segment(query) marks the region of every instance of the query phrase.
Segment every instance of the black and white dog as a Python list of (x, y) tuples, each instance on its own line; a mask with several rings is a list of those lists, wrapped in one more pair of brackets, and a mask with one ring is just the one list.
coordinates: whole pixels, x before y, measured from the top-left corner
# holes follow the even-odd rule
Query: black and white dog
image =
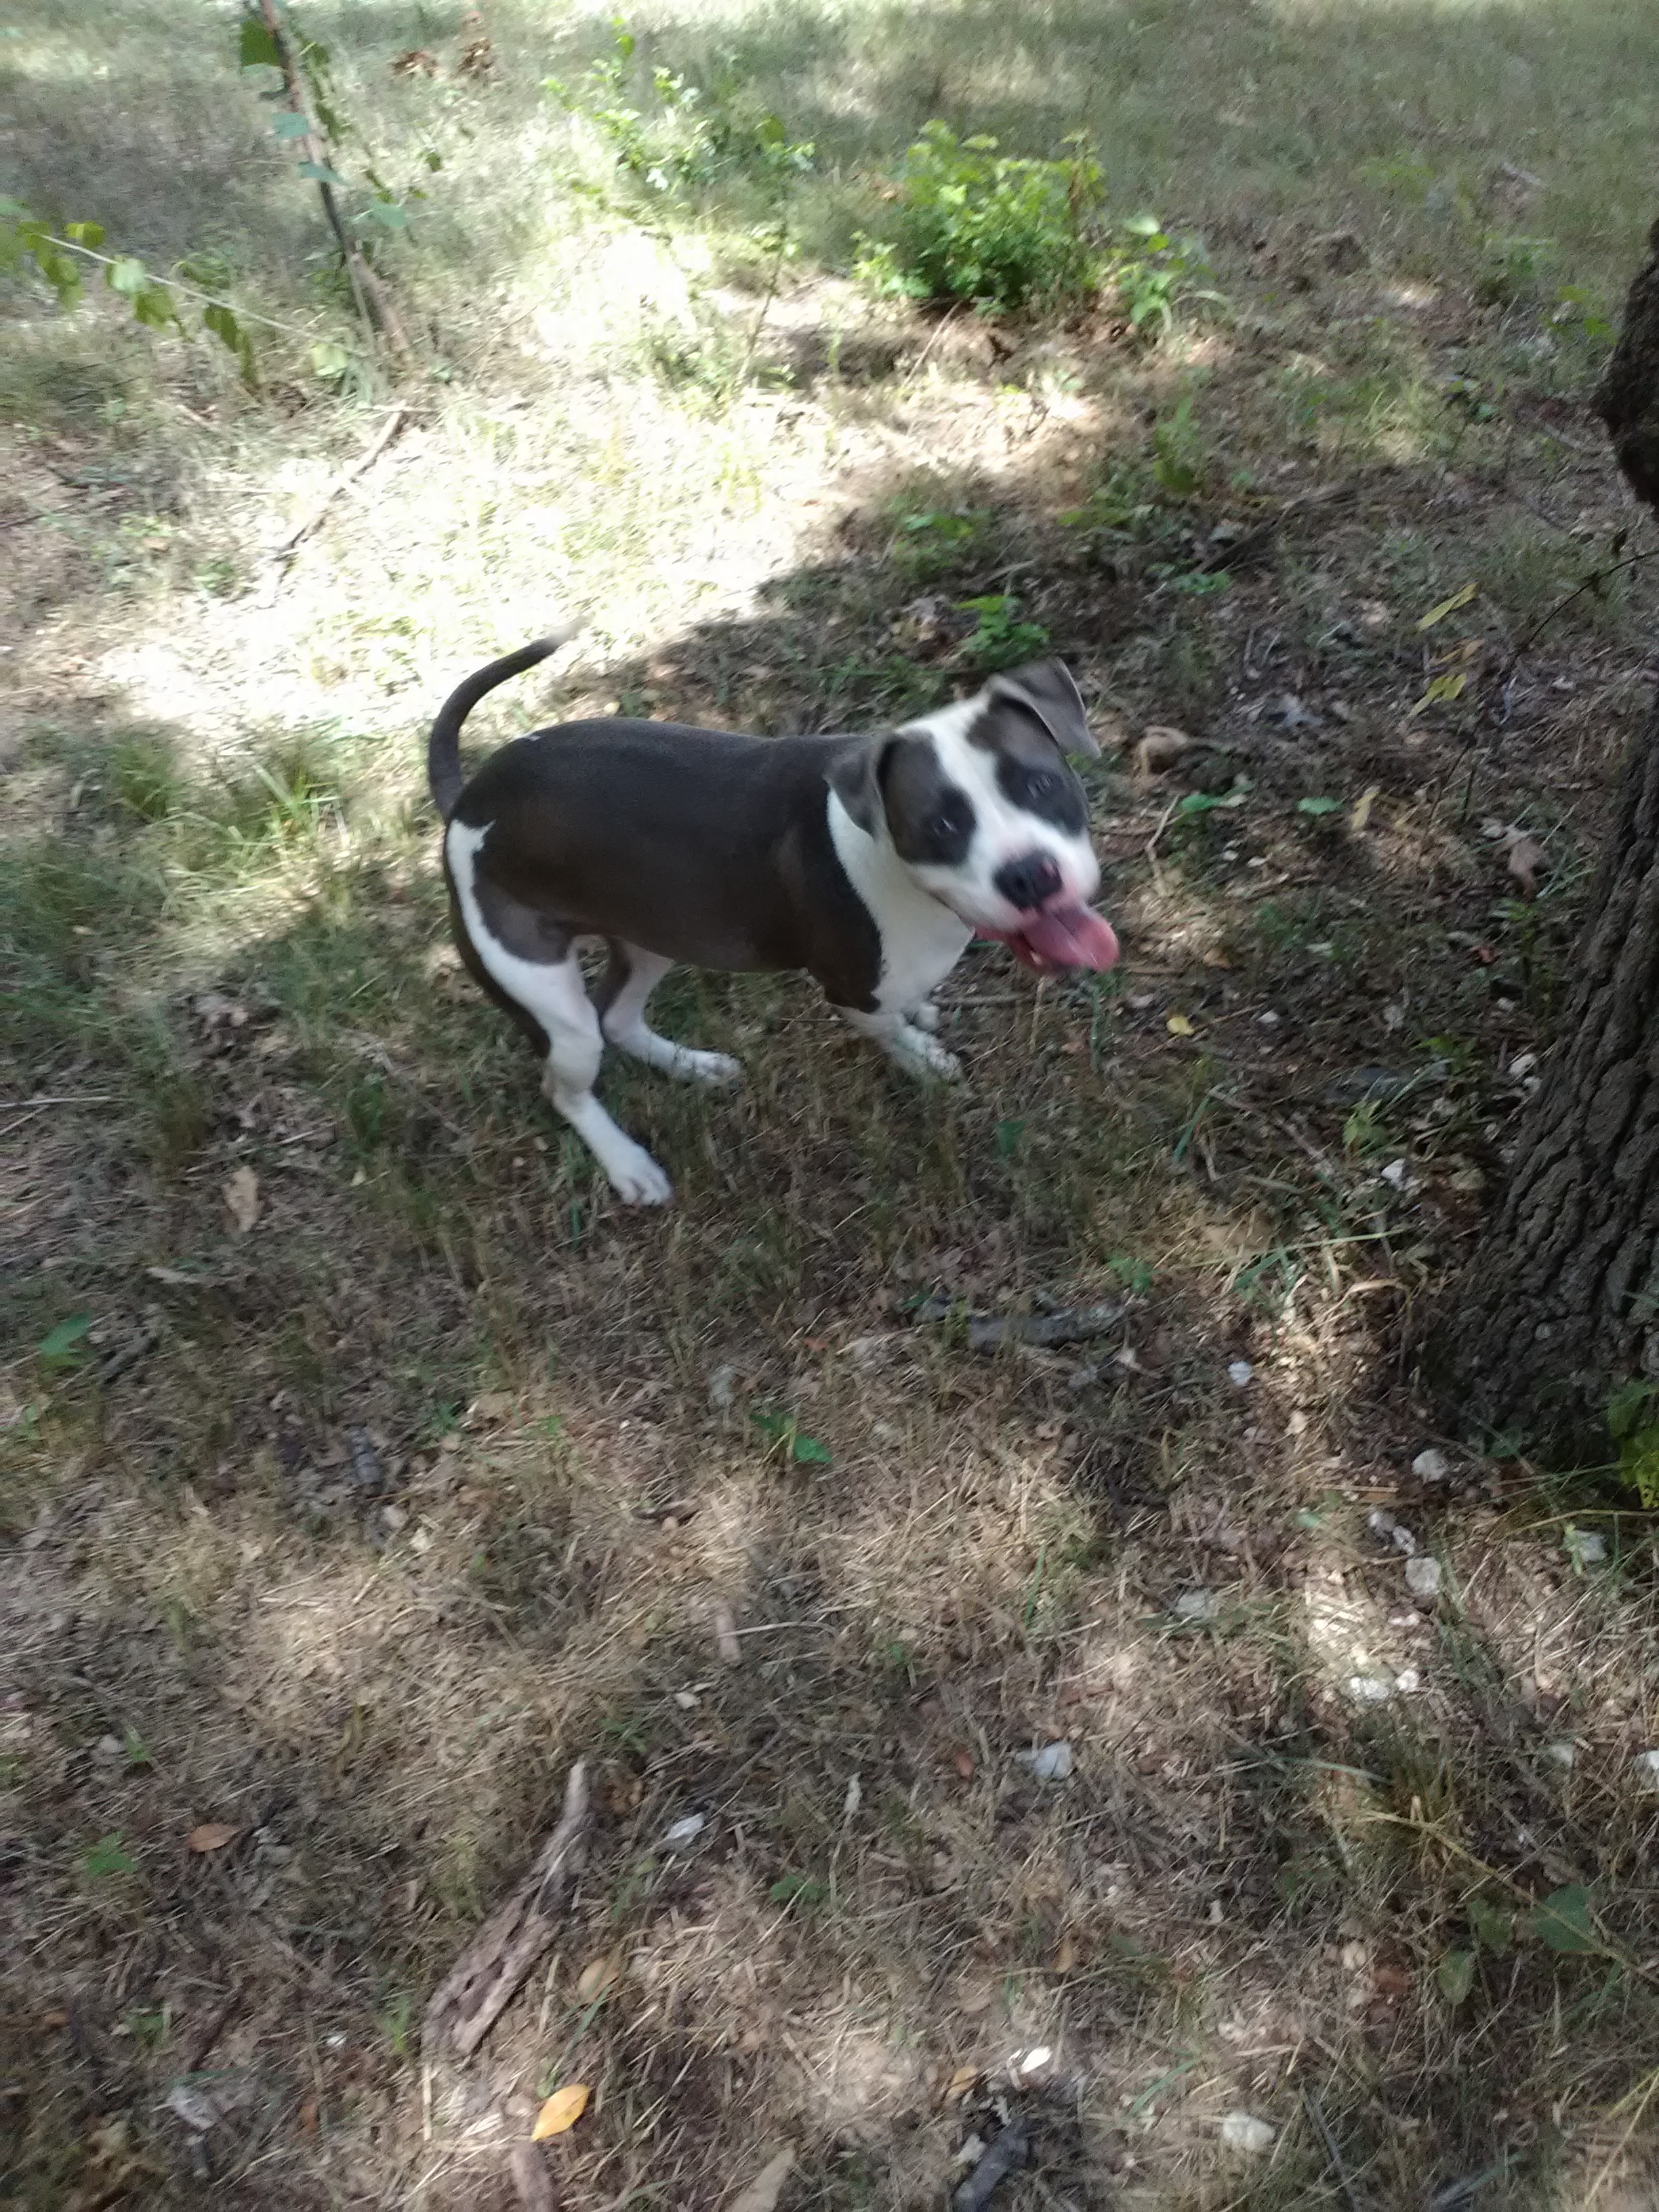
[[(1084, 793), (1065, 756), (1097, 751), (1074, 680), (1057, 660), (996, 676), (975, 696), (872, 737), (757, 738), (645, 720), (593, 719), (534, 732), (506, 744), (465, 781), (458, 747), (464, 719), (488, 691), (544, 659), (565, 640), (555, 635), (492, 662), (459, 686), (437, 715), (428, 749), (430, 790), (445, 825), (444, 859), (456, 945), (470, 972), (546, 1054), (545, 1094), (589, 1146), (624, 1203), (663, 1204), (672, 1192), (659, 1164), (618, 1127), (592, 1095), (605, 1039), (673, 1077), (716, 1085), (738, 1077), (736, 1060), (674, 1044), (646, 1024), (647, 996), (675, 963), (732, 970), (805, 969), (850, 1024), (912, 1072), (954, 1078), (959, 1063), (937, 1042), (932, 995), (975, 934), (1002, 939), (1035, 971), (1110, 968), (1119, 954), (1112, 928), (1088, 907), (1100, 882)], [(604, 938), (611, 960), (597, 1005), (588, 996), (574, 948), (581, 938)]]

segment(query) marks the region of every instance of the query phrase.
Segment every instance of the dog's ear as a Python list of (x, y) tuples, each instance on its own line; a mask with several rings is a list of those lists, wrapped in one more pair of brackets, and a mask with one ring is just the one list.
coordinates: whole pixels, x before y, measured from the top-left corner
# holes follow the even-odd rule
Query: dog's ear
[(1006, 699), (1024, 708), (1042, 722), (1063, 753), (1099, 757), (1100, 747), (1088, 725), (1082, 696), (1068, 667), (1060, 659), (1050, 659), (994, 676), (986, 688), (990, 700)]
[(882, 787), (883, 766), (891, 738), (884, 736), (851, 741), (832, 757), (826, 773), (829, 784), (858, 827), (872, 837), (878, 836), (884, 813), (884, 799)]

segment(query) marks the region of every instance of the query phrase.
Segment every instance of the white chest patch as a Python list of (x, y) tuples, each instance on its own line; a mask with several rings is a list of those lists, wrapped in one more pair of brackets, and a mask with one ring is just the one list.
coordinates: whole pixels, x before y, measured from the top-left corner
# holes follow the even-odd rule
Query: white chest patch
[(877, 1003), (883, 1012), (908, 1012), (921, 1006), (959, 960), (973, 934), (972, 928), (924, 889), (889, 845), (860, 829), (833, 792), (828, 799), (831, 841), (850, 882), (876, 922), (883, 953)]

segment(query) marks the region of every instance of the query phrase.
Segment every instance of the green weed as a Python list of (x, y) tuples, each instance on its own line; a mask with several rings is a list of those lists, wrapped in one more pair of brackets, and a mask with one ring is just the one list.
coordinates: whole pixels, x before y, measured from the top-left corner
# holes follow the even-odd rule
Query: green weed
[(1090, 222), (1101, 198), (1101, 171), (1082, 142), (1063, 160), (1038, 161), (1001, 155), (995, 137), (981, 135), (962, 139), (942, 121), (933, 120), (907, 152), (884, 234), (861, 238), (855, 273), (876, 292), (927, 301), (965, 301), (987, 313), (1009, 313), (1031, 307), (1050, 307), (1091, 295), (1100, 282), (1100, 252), (1090, 236)]

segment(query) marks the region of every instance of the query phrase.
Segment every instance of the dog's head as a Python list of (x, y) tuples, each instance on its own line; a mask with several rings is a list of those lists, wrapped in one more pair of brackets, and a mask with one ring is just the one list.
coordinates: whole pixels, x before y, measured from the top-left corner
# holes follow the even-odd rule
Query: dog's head
[(1050, 660), (994, 677), (976, 696), (848, 748), (831, 763), (830, 787), (858, 827), (890, 848), (922, 887), (983, 936), (1001, 939), (1039, 973), (1069, 966), (1109, 968), (1117, 957), (1116, 938), (1088, 906), (1098, 889), (1100, 871), (1088, 834), (1088, 799), (1066, 756), (1098, 753), (1075, 682), (1062, 662)]

